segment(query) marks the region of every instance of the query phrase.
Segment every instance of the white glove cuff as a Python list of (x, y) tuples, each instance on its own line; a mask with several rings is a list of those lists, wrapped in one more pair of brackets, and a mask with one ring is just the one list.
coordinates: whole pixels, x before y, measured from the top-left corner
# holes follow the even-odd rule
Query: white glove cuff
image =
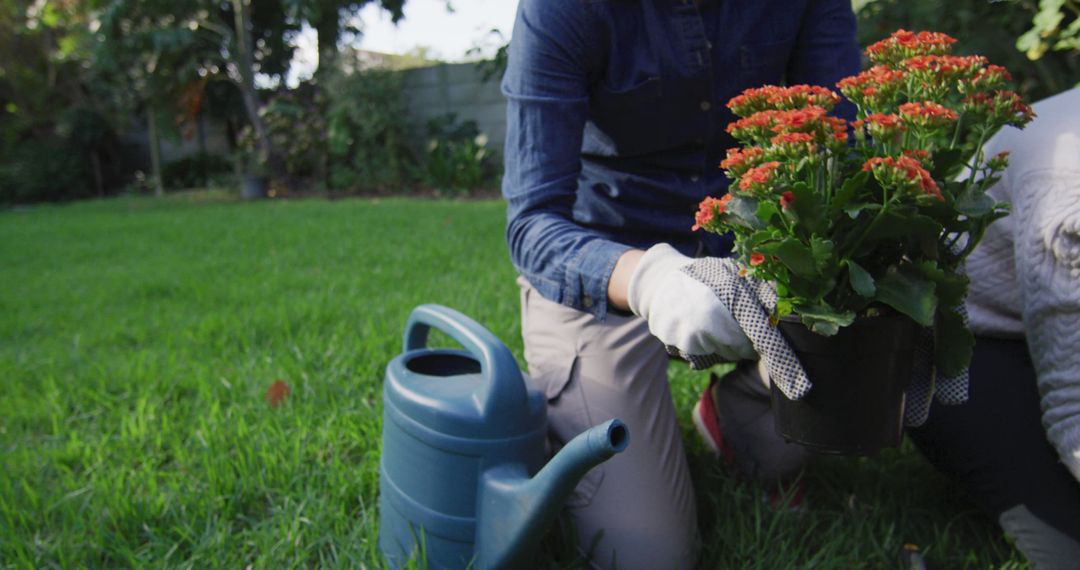
[(628, 288), (628, 304), (630, 309), (634, 314), (648, 319), (649, 308), (649, 301), (655, 297), (658, 288), (662, 287), (665, 280), (665, 276), (691, 263), (693, 259), (683, 255), (667, 243), (660, 243), (649, 248), (639, 261), (631, 278)]

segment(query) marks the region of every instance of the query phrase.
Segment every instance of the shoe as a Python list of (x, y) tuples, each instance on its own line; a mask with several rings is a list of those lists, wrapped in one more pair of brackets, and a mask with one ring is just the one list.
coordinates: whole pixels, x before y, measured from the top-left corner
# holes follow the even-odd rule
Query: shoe
[(692, 415), (694, 426), (708, 449), (726, 465), (730, 464), (732, 459), (731, 451), (724, 439), (720, 426), (720, 420), (712, 396), (712, 389), (718, 379), (713, 376), (708, 387), (693, 408)]
[[(712, 389), (718, 379), (713, 376), (708, 387), (693, 408), (692, 419), (696, 430), (709, 450), (726, 466), (731, 466), (733, 459), (733, 451), (725, 440), (720, 426), (721, 422), (712, 395)], [(762, 500), (773, 511), (780, 510), (784, 504), (788, 512), (801, 512), (805, 510), (805, 492), (802, 479), (800, 478), (789, 484), (778, 484), (763, 493)]]

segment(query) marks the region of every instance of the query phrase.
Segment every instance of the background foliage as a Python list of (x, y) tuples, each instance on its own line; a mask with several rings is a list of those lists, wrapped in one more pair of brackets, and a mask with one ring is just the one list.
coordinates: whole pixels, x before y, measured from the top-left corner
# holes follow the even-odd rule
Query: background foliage
[(953, 51), (961, 55), (979, 54), (988, 57), (991, 63), (1007, 67), (1013, 75), (1018, 91), (1032, 102), (1080, 84), (1080, 53), (1075, 48), (1042, 52), (1040, 58), (1033, 60), (1017, 48), (1017, 40), (1033, 26), (1032, 21), (1041, 13), (1034, 0), (951, 0), (947, 2), (891, 0), (859, 1), (858, 28), (860, 44), (865, 45), (886, 37), (898, 28), (944, 32), (958, 39)]
[[(352, 24), (359, 10), (374, 1), (395, 20), (402, 18), (404, 0), (230, 0), (0, 0), (0, 203), (65, 200), (118, 193), (136, 179), (138, 170), (155, 170), (142, 151), (122, 142), (125, 134), (149, 128), (174, 142), (190, 135), (200, 117), (224, 124), (234, 146), (245, 125), (262, 161), (244, 160), (245, 165), (274, 164), (273, 173), (291, 189), (353, 191), (400, 191), (422, 186), (453, 193), (464, 187), (493, 187), (492, 151), (471, 146), (467, 139), (439, 139), (435, 149), (410, 149), (404, 142), (408, 122), (391, 78), (355, 66), (341, 47), (362, 32)], [(1034, 101), (1080, 82), (1077, 42), (1080, 32), (1076, 0), (958, 0), (946, 3), (928, 0), (855, 0), (863, 44), (882, 38), (897, 28), (940, 30), (959, 38), (958, 53), (981, 53), (1013, 71), (1021, 92)], [(295, 51), (292, 41), (305, 23), (316, 30), (321, 64), (313, 77), (294, 90), (283, 86)], [(166, 188), (186, 187), (208, 175), (184, 176), (175, 165), (161, 168)], [(483, 75), (497, 81), (505, 66), (505, 46), (480, 67)], [(486, 41), (506, 44), (500, 32), (492, 31)], [(307, 120), (297, 122), (295, 111), (302, 108)], [(152, 171), (147, 183), (153, 188), (157, 180)]]

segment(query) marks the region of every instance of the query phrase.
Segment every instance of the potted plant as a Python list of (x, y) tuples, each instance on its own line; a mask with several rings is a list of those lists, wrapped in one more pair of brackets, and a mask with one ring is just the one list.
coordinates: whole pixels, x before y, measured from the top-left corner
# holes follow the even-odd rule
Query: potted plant
[(269, 159), (266, 153), (261, 150), (255, 138), (253, 131), (250, 126), (242, 130), (238, 139), (238, 153), (241, 188), (241, 197), (246, 200), (265, 198), (268, 194), (269, 188)]
[[(983, 156), (982, 145), (1000, 126), (1024, 126), (1034, 115), (1015, 93), (1002, 89), (1010, 74), (982, 57), (950, 55), (953, 38), (941, 33), (900, 31), (865, 49), (873, 67), (837, 83), (838, 90), (858, 108), (853, 123), (828, 114), (842, 99), (830, 89), (801, 85), (788, 87), (768, 86), (747, 90), (727, 104), (738, 117), (727, 129), (743, 146), (729, 150), (721, 165), (733, 182), (723, 198), (706, 198), (699, 206), (694, 229), (735, 235), (734, 253), (747, 275), (775, 284), (777, 302), (772, 317), (802, 363), (815, 388), (804, 398), (795, 402), (774, 389), (779, 429), (786, 437), (829, 451), (862, 453), (899, 442), (903, 397), (918, 334), (933, 331), (933, 363), (939, 375), (953, 376), (967, 369), (974, 340), (959, 312), (969, 284), (961, 266), (991, 222), (1007, 214), (1009, 208), (986, 194), (1007, 164), (1007, 155)], [(871, 409), (872, 401), (881, 401), (883, 409)]]

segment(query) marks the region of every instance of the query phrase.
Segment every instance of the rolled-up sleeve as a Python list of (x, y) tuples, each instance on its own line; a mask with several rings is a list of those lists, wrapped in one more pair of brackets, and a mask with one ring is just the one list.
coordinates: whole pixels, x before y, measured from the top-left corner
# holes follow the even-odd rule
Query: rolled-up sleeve
[(585, 3), (575, 0), (522, 0), (518, 9), (502, 90), (507, 100), (507, 128), (503, 193), (507, 203), (507, 241), (514, 266), (545, 298), (602, 317), (607, 313), (607, 284), (616, 261), (629, 247), (606, 239), (574, 222), (572, 215), (581, 163), (582, 137), (588, 114), (589, 67), (600, 52), (590, 45), (596, 32), (589, 24)]

